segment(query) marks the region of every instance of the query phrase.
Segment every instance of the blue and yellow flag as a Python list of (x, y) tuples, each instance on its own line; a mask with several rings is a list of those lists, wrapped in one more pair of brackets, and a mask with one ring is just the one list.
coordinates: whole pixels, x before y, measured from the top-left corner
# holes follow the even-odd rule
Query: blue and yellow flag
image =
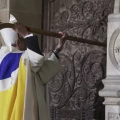
[(24, 108), (25, 93), (26, 79), (26, 68), (22, 61), (22, 53), (9, 53), (1, 60), (0, 67), (0, 120), (23, 120)]

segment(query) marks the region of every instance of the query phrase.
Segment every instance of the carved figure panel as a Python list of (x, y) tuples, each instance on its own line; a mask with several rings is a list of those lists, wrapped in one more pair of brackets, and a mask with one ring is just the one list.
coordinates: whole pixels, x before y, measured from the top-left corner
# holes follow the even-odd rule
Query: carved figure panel
[[(104, 120), (104, 115), (105, 109), (102, 103), (105, 100), (99, 96), (97, 92), (103, 88), (102, 80), (106, 74), (106, 49), (102, 47), (76, 42), (66, 41), (63, 51), (60, 54), (60, 58), (63, 69), (49, 84), (49, 94), (50, 106), (51, 120), (94, 120), (92, 119), (100, 120)], [(109, 14), (113, 12), (114, 0), (45, 0), (45, 5), (48, 4), (45, 8), (44, 15), (45, 13), (44, 29), (48, 29), (48, 30), (57, 32), (60, 31), (66, 31), (69, 35), (78, 37), (83, 38), (89, 40), (98, 41), (106, 44), (107, 36), (107, 18)], [(53, 38), (47, 38), (44, 42), (43, 47), (44, 52), (50, 51), (54, 49), (58, 41)]]

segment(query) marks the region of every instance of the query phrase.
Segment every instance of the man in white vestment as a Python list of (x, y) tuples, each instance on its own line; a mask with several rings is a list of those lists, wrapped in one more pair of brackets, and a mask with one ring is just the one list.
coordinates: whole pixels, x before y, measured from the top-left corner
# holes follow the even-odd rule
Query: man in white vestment
[[(5, 45), (1, 47), (0, 52), (0, 120), (48, 120), (48, 112), (45, 100), (45, 87), (44, 89), (45, 84), (61, 70), (61, 65), (59, 61), (59, 57), (58, 54), (62, 49), (65, 42), (66, 34), (61, 32), (62, 37), (58, 40), (58, 44), (50, 57), (50, 58), (47, 59), (39, 49), (38, 40), (37, 36), (35, 36), (28, 31), (22, 24), (18, 23), (15, 24), (15, 29), (7, 28), (0, 30), (0, 32), (4, 41)], [(18, 36), (20, 36), (23, 38), (18, 38)]]

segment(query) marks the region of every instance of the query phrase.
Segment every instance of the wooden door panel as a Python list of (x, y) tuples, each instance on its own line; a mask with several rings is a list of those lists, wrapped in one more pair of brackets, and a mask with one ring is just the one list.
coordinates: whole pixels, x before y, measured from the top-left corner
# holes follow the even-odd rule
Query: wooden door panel
[[(102, 80), (106, 74), (106, 48), (82, 43), (67, 41), (65, 44), (63, 49), (60, 54), (60, 58), (63, 69), (49, 84), (49, 102), (50, 108), (51, 120), (94, 120), (92, 119), (100, 120), (104, 120), (104, 115), (105, 109), (103, 103), (104, 99), (98, 96), (98, 91), (103, 88)], [(97, 41), (104, 43), (106, 43), (107, 39), (107, 20), (108, 14), (112, 13), (114, 5), (114, 0), (44, 0), (44, 29), (57, 32), (61, 31), (65, 31), (70, 35), (79, 37), (90, 40)], [(55, 38), (44, 37), (43, 49), (45, 52), (52, 51), (57, 43)]]

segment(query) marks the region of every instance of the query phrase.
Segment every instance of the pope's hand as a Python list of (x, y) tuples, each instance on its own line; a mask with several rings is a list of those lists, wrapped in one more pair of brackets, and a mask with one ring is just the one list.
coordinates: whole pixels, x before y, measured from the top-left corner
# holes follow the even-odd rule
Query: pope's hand
[(16, 23), (14, 24), (15, 26), (14, 30), (21, 36), (23, 37), (23, 38), (29, 34), (30, 34), (27, 29), (23, 24), (19, 23)]
[(63, 46), (65, 43), (66, 39), (68, 35), (68, 34), (63, 32), (59, 32), (59, 33), (61, 36), (61, 37), (58, 41), (58, 43), (55, 49), (55, 53), (59, 53), (63, 48)]

